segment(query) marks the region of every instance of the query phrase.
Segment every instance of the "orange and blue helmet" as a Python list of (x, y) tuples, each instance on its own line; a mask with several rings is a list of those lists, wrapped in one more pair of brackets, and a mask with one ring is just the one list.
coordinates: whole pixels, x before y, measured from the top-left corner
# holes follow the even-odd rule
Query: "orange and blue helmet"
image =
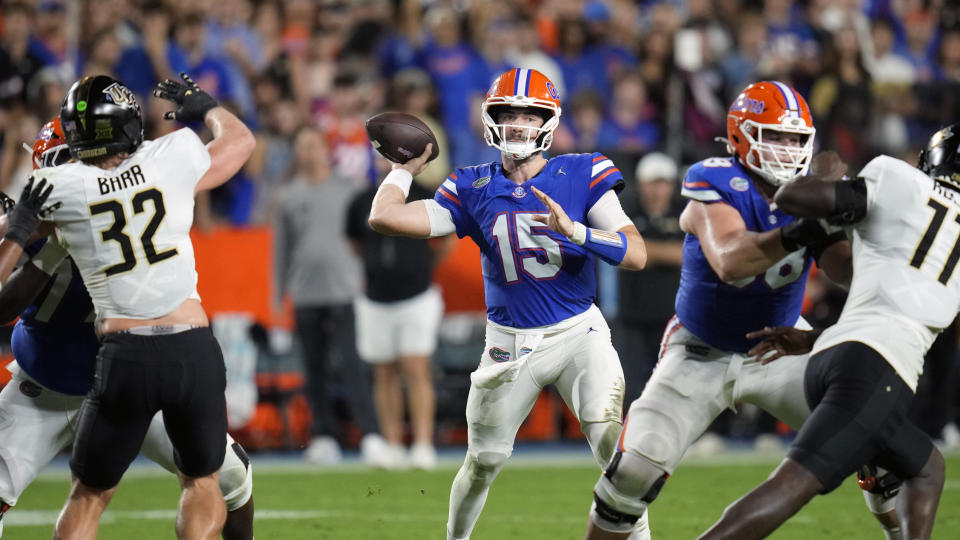
[(33, 169), (60, 165), (70, 160), (71, 156), (61, 126), (59, 116), (46, 123), (41, 129), (32, 147), (32, 161)]
[[(727, 123), (727, 149), (746, 167), (774, 185), (780, 185), (806, 173), (812, 159), (815, 130), (809, 108), (803, 97), (787, 84), (776, 81), (764, 81), (748, 85), (733, 102), (728, 112)], [(764, 133), (771, 131), (800, 135), (800, 146), (787, 146), (767, 141)]]
[[(481, 109), (482, 119), (485, 127), (484, 134), (487, 144), (494, 147), (514, 159), (522, 159), (549, 148), (553, 139), (553, 132), (558, 126), (561, 112), (559, 92), (553, 82), (540, 72), (533, 69), (514, 68), (500, 75), (495, 79), (487, 93)], [(497, 110), (502, 107), (515, 107), (532, 108), (545, 119), (543, 125), (538, 128), (519, 126), (527, 129), (528, 137), (523, 141), (507, 141), (504, 134), (507, 128), (516, 126), (497, 123)]]

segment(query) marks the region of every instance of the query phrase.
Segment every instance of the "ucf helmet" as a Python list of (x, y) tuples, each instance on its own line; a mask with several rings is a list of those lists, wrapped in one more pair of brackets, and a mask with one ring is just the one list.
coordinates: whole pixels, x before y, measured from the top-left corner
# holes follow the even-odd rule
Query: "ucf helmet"
[(56, 117), (44, 125), (41, 129), (32, 147), (32, 164), (34, 169), (57, 166), (66, 163), (71, 157), (61, 126), (59, 117)]
[[(481, 107), (482, 120), (485, 127), (484, 136), (487, 144), (496, 148), (513, 159), (523, 159), (537, 152), (545, 151), (552, 143), (554, 130), (558, 127), (561, 111), (559, 93), (553, 83), (544, 75), (537, 70), (516, 68), (499, 75), (492, 84)], [(508, 124), (498, 124), (498, 108), (518, 107), (531, 108), (544, 117), (544, 122), (541, 127), (519, 126), (527, 130), (528, 135), (525, 141), (507, 141), (504, 134), (507, 128), (515, 126)]]
[(73, 84), (61, 106), (60, 119), (71, 155), (75, 158), (84, 161), (95, 160), (123, 152), (133, 153), (143, 141), (142, 111), (134, 95), (125, 85), (103, 74), (84, 78)]
[[(775, 186), (781, 185), (800, 175), (806, 174), (812, 158), (815, 130), (809, 108), (804, 98), (791, 87), (781, 82), (765, 81), (749, 85), (733, 102), (728, 112), (727, 123), (727, 149), (744, 166)], [(800, 146), (788, 146), (767, 141), (765, 136), (771, 131), (800, 135)]]
[(956, 189), (960, 190), (960, 144), (960, 124), (954, 124), (938, 131), (931, 136), (925, 148), (920, 151), (918, 168), (926, 174), (935, 180), (947, 183)]

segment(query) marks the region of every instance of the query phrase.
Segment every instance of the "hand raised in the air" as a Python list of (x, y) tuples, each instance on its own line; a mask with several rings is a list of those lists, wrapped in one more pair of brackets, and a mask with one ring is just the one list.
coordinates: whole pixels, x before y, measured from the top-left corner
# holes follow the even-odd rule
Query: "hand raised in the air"
[(203, 90), (185, 73), (181, 72), (180, 76), (185, 83), (168, 79), (157, 84), (153, 92), (154, 96), (170, 101), (178, 106), (177, 110), (164, 112), (164, 119), (186, 122), (203, 121), (207, 112), (218, 106), (218, 102)]
[(47, 183), (46, 179), (42, 179), (38, 182), (31, 176), (23, 190), (20, 198), (8, 214), (7, 231), (4, 238), (23, 247), (30, 236), (38, 226), (41, 218), (45, 213), (42, 207), (52, 192), (53, 185)]
[(810, 351), (819, 332), (800, 330), (793, 327), (779, 326), (777, 327), (766, 327), (761, 330), (750, 332), (745, 335), (749, 339), (759, 339), (763, 340), (748, 351), (747, 355), (759, 361), (764, 365), (769, 363), (783, 356), (804, 354)]
[(420, 174), (426, 167), (430, 159), (433, 145), (431, 143), (427, 143), (423, 153), (419, 156), (410, 159), (403, 164), (397, 163), (393, 163), (391, 169), (403, 169), (408, 171), (414, 177)]
[(810, 175), (816, 177), (826, 180), (839, 180), (844, 176), (849, 166), (843, 161), (835, 151), (823, 151), (812, 158), (810, 169)]
[(532, 192), (536, 195), (549, 211), (549, 215), (535, 214), (532, 217), (533, 220), (546, 224), (551, 230), (569, 237), (573, 235), (574, 229), (574, 224), (560, 205), (542, 191), (535, 187), (531, 187)]

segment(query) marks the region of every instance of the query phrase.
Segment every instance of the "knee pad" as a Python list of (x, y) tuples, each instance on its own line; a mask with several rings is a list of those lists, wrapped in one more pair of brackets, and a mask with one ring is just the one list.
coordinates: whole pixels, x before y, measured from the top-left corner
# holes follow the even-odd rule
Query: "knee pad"
[(470, 471), (475, 475), (496, 474), (503, 466), (506, 462), (509, 456), (505, 454), (497, 452), (480, 452), (475, 455), (469, 454), (468, 457)]
[(894, 509), (897, 495), (902, 485), (902, 480), (892, 473), (874, 465), (869, 464), (860, 468), (857, 473), (857, 481), (863, 491), (868, 508), (875, 514), (884, 514)]
[(647, 506), (655, 500), (669, 475), (641, 457), (627, 453), (618, 452), (614, 456), (603, 475), (594, 487), (596, 516), (614, 528), (609, 528), (599, 521), (598, 526), (610, 530), (619, 530), (624, 526), (627, 531), (646, 510)]
[(681, 434), (684, 430), (676, 418), (663, 412), (662, 405), (644, 402), (630, 412), (630, 424), (631, 432), (626, 435), (625, 443), (629, 449), (659, 467), (671, 467), (679, 461), (685, 449), (680, 447), (681, 443)]
[(227, 510), (232, 511), (241, 507), (247, 503), (252, 495), (252, 470), (247, 454), (240, 444), (229, 440), (223, 464), (219, 472), (219, 485), (224, 498)]

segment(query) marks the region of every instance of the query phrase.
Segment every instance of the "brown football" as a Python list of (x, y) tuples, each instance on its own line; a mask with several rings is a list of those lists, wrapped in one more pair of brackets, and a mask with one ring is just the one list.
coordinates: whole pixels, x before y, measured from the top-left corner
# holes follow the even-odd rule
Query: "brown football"
[(423, 153), (428, 142), (432, 144), (432, 150), (429, 160), (436, 158), (439, 152), (438, 144), (435, 136), (427, 125), (414, 115), (400, 112), (392, 112), (388, 111), (376, 115), (368, 119), (365, 124), (368, 137), (378, 152), (391, 161), (402, 164)]

